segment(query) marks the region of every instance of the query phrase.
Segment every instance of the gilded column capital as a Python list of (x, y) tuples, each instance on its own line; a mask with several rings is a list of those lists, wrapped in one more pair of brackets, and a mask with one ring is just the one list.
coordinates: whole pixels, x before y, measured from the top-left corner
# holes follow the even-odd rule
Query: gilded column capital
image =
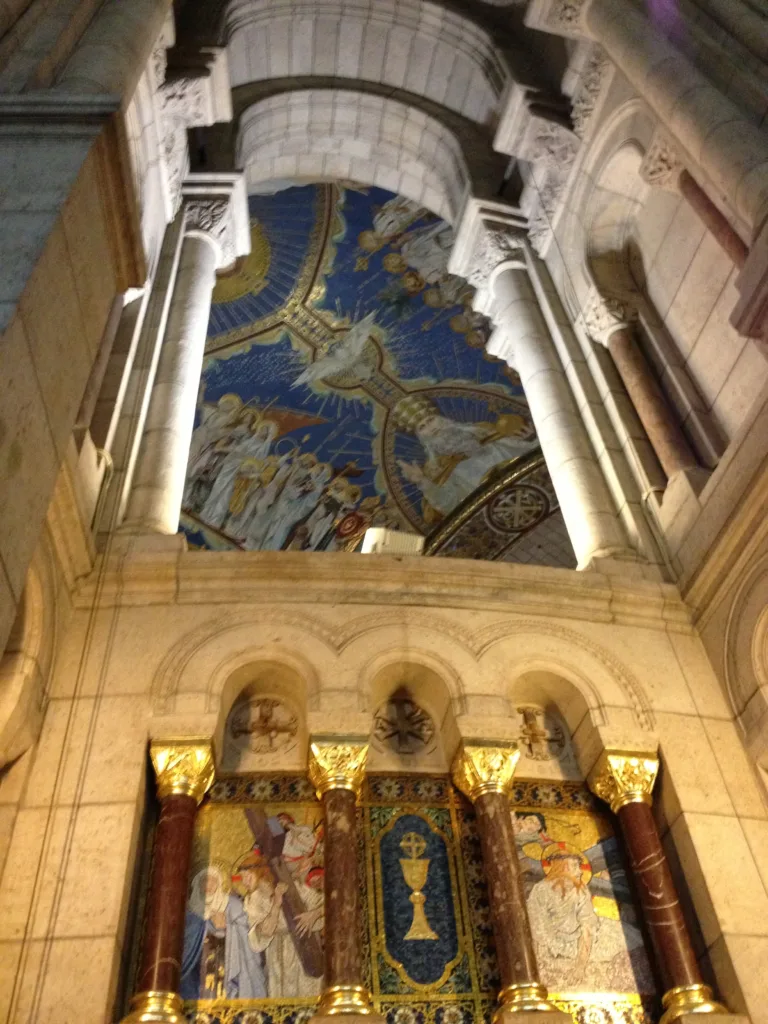
[(473, 803), (480, 796), (490, 793), (500, 793), (508, 796), (513, 783), (514, 773), (521, 753), (514, 743), (502, 743), (488, 744), (463, 742), (453, 762), (452, 773), (454, 783)]
[(615, 814), (628, 803), (642, 802), (652, 804), (652, 793), (659, 767), (658, 757), (647, 753), (607, 749), (603, 752), (588, 777), (588, 786), (601, 799), (608, 803)]
[(368, 741), (357, 737), (318, 737), (310, 740), (309, 764), (309, 776), (319, 799), (331, 789), (343, 789), (350, 790), (359, 796), (364, 781), (369, 745)]
[(199, 803), (213, 782), (215, 771), (212, 747), (209, 741), (205, 740), (181, 740), (155, 741), (150, 744), (150, 755), (156, 776), (158, 796), (161, 800), (172, 795), (190, 795)]

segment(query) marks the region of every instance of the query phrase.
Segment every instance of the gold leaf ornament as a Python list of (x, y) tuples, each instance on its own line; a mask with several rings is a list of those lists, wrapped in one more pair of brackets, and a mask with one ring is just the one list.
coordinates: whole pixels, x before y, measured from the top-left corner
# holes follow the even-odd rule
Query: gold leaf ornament
[(462, 743), (453, 763), (452, 774), (454, 784), (473, 802), (479, 797), (488, 793), (500, 793), (508, 796), (514, 781), (514, 773), (521, 753), (515, 743), (498, 743), (493, 745)]
[(314, 739), (310, 742), (309, 777), (316, 790), (318, 798), (331, 789), (344, 789), (353, 791), (358, 797), (364, 781), (369, 745), (367, 740), (334, 738), (334, 739)]
[(588, 785), (598, 797), (608, 803), (615, 814), (626, 804), (637, 802), (652, 803), (652, 793), (659, 767), (658, 757), (647, 753), (632, 751), (606, 750), (601, 755), (588, 777)]
[(150, 746), (150, 755), (156, 776), (158, 796), (161, 800), (170, 795), (186, 795), (193, 796), (198, 805), (214, 780), (215, 768), (212, 748), (208, 740), (170, 740), (153, 742)]

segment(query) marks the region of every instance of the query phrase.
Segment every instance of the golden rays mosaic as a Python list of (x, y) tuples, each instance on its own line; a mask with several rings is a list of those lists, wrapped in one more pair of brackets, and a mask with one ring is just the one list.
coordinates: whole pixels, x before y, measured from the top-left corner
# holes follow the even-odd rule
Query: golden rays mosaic
[[(324, 848), (323, 815), (305, 776), (276, 774), (222, 777), (199, 812), (194, 845), (182, 972), (182, 995), (189, 1024), (300, 1024), (313, 1014), (322, 985)], [(360, 801), (359, 826), (363, 908), (362, 934), (349, 940), (361, 943), (374, 1007), (391, 1024), (470, 1024), (491, 1019), (499, 984), (484, 871), (473, 809), (444, 776), (369, 775)], [(556, 1004), (571, 1014), (577, 1024), (650, 1024), (657, 1011), (657, 990), (619, 847), (610, 822), (580, 783), (518, 782), (510, 804), (541, 975)]]

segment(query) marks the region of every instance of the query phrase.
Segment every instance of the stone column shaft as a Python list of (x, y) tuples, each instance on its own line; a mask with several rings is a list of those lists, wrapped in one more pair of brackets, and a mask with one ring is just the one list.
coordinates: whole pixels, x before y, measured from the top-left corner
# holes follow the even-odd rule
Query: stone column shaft
[(702, 75), (682, 53), (665, 40), (647, 13), (625, 0), (592, 0), (586, 12), (586, 26), (590, 35), (598, 42), (681, 147), (750, 229), (756, 233), (768, 214), (768, 141), (761, 129), (751, 123), (740, 110)]
[(537, 984), (539, 975), (527, 911), (508, 798), (505, 793), (491, 792), (476, 797), (474, 804), (490, 898), (490, 905), (502, 991), (519, 984)]
[(518, 372), (545, 459), (580, 568), (587, 567), (593, 558), (626, 553), (627, 544), (590, 444), (528, 276), (527, 268), (504, 269), (491, 285), (491, 313), (497, 329), (489, 344), (489, 352), (504, 358)]
[(675, 885), (661, 842), (651, 809), (652, 793), (659, 766), (658, 757), (637, 752), (605, 750), (589, 775), (588, 784), (597, 796), (608, 803), (618, 818), (630, 863), (630, 871), (636, 885), (660, 975), (666, 990), (662, 1000), (664, 1011), (660, 1024), (668, 1024), (690, 1013), (727, 1013), (726, 1008), (714, 1000), (712, 990), (704, 984), (688, 929), (680, 905)]
[(632, 328), (627, 324), (612, 332), (608, 340), (608, 348), (635, 409), (666, 475), (670, 479), (679, 472), (697, 467), (697, 461), (657, 381), (651, 372), (633, 336)]
[(197, 807), (213, 781), (214, 771), (211, 747), (207, 742), (172, 741), (167, 743), (152, 743), (150, 752), (156, 776), (161, 811), (156, 834), (151, 877), (136, 994), (131, 1001), (131, 1011), (122, 1024), (183, 1024), (184, 1019), (181, 1000), (178, 994), (184, 938), (186, 903), (192, 841)]
[(483, 865), (487, 875), (489, 899), (501, 984), (498, 1007), (494, 1019), (495, 1024), (508, 1024), (508, 1015), (527, 1012), (555, 1014), (564, 1021), (568, 1020), (547, 999), (547, 990), (541, 983), (527, 910), (512, 822), (509, 794), (520, 752), (513, 744), (488, 744), (463, 742), (452, 765), (453, 782), (472, 802), (475, 808), (483, 856)]
[(363, 1016), (369, 1023), (375, 1020), (370, 993), (365, 985), (360, 940), (362, 926), (361, 913), (356, 804), (364, 781), (368, 747), (367, 740), (359, 738), (314, 737), (310, 745), (309, 776), (323, 805), (325, 834), (324, 881), (325, 908), (324, 988), (314, 1021), (341, 1015), (352, 1024), (357, 1016)]
[(322, 797), (325, 825), (325, 918), (326, 922), (324, 984), (326, 991), (362, 985), (363, 968), (360, 944), (356, 941), (360, 926), (360, 882), (357, 849), (356, 798), (354, 791), (344, 789), (330, 789)]
[(632, 802), (624, 805), (617, 813), (635, 884), (665, 990), (681, 986), (700, 985), (703, 981), (677, 895), (676, 888), (661, 843), (650, 806), (643, 802)]
[(218, 254), (215, 244), (204, 236), (195, 234), (184, 239), (164, 340), (154, 383), (139, 460), (126, 518), (126, 526), (167, 534), (176, 534), (178, 527), (200, 377), (202, 370), (208, 322)]
[(106, 0), (93, 18), (65, 67), (54, 88), (65, 92), (111, 94), (125, 101), (131, 97), (159, 36), (172, 5), (171, 0)]
[(141, 961), (137, 979), (138, 992), (178, 992), (181, 967), (179, 951), (183, 948), (185, 911), (192, 841), (197, 806), (197, 802), (191, 795), (170, 795), (162, 800), (153, 853), (153, 870), (144, 931)]
[(682, 169), (678, 179), (678, 187), (682, 195), (693, 209), (717, 242), (726, 253), (737, 268), (741, 269), (746, 262), (749, 249), (722, 213), (692, 176), (686, 169)]

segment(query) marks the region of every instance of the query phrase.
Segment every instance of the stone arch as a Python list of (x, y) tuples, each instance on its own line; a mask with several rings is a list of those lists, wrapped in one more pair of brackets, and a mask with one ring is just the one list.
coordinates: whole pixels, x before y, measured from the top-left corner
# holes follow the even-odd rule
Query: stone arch
[(226, 666), (237, 667), (239, 660), (253, 657), (256, 651), (302, 649), (306, 654), (306, 662), (314, 666), (314, 683), (308, 682), (307, 701), (313, 701), (323, 669), (336, 661), (337, 647), (332, 630), (319, 620), (303, 614), (255, 609), (251, 612), (236, 613), (208, 620), (179, 639), (164, 657), (154, 675), (151, 688), (152, 713), (154, 717), (173, 716), (179, 711), (179, 697), (184, 695), (184, 706), (192, 706), (196, 714), (217, 716), (220, 698), (226, 679)]
[(405, 89), (454, 111), (479, 124), (492, 125), (496, 119), (499, 100), (510, 75), (504, 59), (485, 30), (461, 14), (426, 0), (376, 0), (375, 4), (361, 0), (269, 0), (231, 0), (227, 14), (228, 51), (232, 86), (287, 76), (294, 78), (322, 75), (351, 80), (362, 79), (393, 89)]
[[(643, 154), (650, 144), (655, 124), (642, 101), (634, 99), (617, 108), (592, 140), (568, 201), (569, 217), (562, 219), (566, 227), (559, 240), (566, 257), (573, 280), (568, 282), (572, 293), (567, 298), (574, 318), (596, 282), (591, 264), (605, 253), (622, 251), (636, 213), (643, 183), (637, 174), (632, 181), (631, 173), (633, 163), (638, 169)], [(619, 259), (620, 279), (630, 282), (629, 264)], [(611, 280), (610, 263), (604, 270), (598, 269), (601, 281)]]
[(768, 770), (768, 610), (768, 554), (762, 554), (754, 563), (733, 594), (728, 612), (723, 643), (723, 672), (730, 703), (742, 729), (747, 747), (763, 770)]
[(25, 587), (10, 636), (0, 662), (0, 768), (19, 757), (37, 740), (41, 729), (48, 682), (58, 637), (58, 622), (57, 577), (53, 553), (45, 530), (28, 569)]
[(238, 164), (245, 169), (249, 191), (277, 190), (290, 184), (349, 179), (384, 188), (418, 202), (451, 223), (456, 221), (463, 201), (472, 184), (460, 143), (446, 125), (413, 106), (374, 94), (350, 90), (317, 88), (280, 93), (248, 106), (240, 120), (237, 150)]
[[(502, 671), (508, 679), (514, 679), (526, 672), (534, 670), (551, 671), (579, 689), (597, 722), (611, 708), (629, 709), (637, 728), (651, 732), (654, 727), (654, 718), (650, 703), (641, 684), (619, 658), (601, 644), (566, 626), (542, 620), (524, 620), (513, 623), (498, 623), (477, 632), (478, 654), (481, 666), (485, 666), (491, 654), (496, 662), (495, 675)], [(485, 671), (494, 672), (493, 665), (488, 665)]]
[(559, 661), (555, 663), (545, 659), (529, 658), (516, 666), (516, 673), (508, 688), (509, 698), (513, 705), (529, 702), (553, 706), (566, 723), (573, 736), (588, 717), (598, 726), (606, 723), (606, 707), (593, 685), (574, 665)]
[(461, 682), (454, 668), (444, 659), (431, 652), (409, 647), (391, 648), (376, 655), (364, 666), (360, 674), (360, 685), (366, 709), (372, 716), (397, 690), (404, 689), (423, 710), (429, 714), (435, 727), (435, 745), (409, 764), (376, 746), (375, 738), (371, 750), (371, 766), (376, 769), (407, 768), (444, 771), (448, 769), (450, 758), (458, 742), (455, 708), (461, 693)]

